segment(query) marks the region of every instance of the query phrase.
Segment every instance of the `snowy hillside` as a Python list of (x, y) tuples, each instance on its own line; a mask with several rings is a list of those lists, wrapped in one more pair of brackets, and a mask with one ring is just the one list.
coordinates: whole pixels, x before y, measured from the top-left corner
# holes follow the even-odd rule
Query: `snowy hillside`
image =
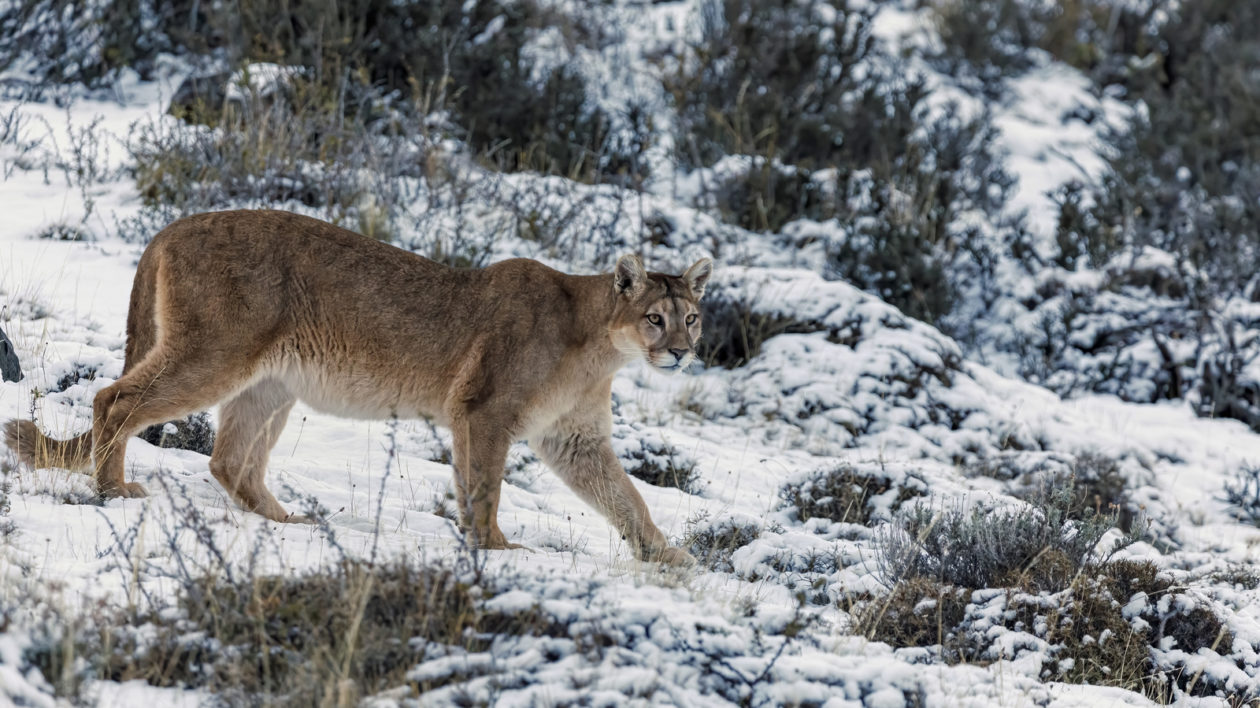
[[(567, 135), (593, 130), (602, 146), (595, 163), (537, 135), (540, 153), (482, 146), (468, 116), (490, 109), (473, 96), (370, 96), (344, 115), (373, 116), (362, 136), (298, 111), (290, 122), (269, 111), (301, 103), (308, 73), (176, 47), (136, 45), (135, 61), (92, 79), (92, 42), (50, 76), (48, 49), (28, 50), (0, 76), (0, 327), (14, 343), (25, 378), (0, 383), (0, 420), (33, 418), (54, 438), (90, 428), (93, 395), (121, 375), (130, 281), (147, 238), (180, 213), (233, 206), (286, 208), (319, 217), (463, 267), (523, 255), (576, 274), (605, 271), (621, 252), (642, 252), (650, 269), (675, 272), (704, 254), (718, 263), (705, 303), (706, 365), (672, 377), (633, 363), (613, 383), (614, 447), (661, 529), (700, 561), (687, 571), (636, 562), (625, 543), (521, 443), (511, 449), (499, 520), (506, 536), (532, 551), (469, 551), (456, 528), (448, 433), (423, 421), (350, 422), (297, 406), (272, 456), (267, 483), (289, 510), (319, 514), (317, 525), (278, 525), (237, 508), (210, 474), (205, 453), (132, 440), (126, 473), (152, 496), (99, 502), (91, 478), (57, 469), (27, 469), (0, 451), (0, 704), (29, 705), (786, 705), (949, 706), (1251, 705), (1260, 698), (1260, 437), (1235, 409), (1213, 409), (1212, 356), (1252, 346), (1255, 305), (1240, 295), (1215, 299), (1217, 335), (1181, 338), (1191, 297), (1161, 282), (1198, 283), (1169, 248), (1138, 248), (1102, 261), (1064, 261), (1063, 185), (1104, 180), (1110, 138), (1141, 110), (1043, 49), (1028, 49), (1028, 67), (998, 79), (953, 68), (931, 3), (784, 3), (808, 15), (766, 15), (798, 28), (797, 58), (817, 40), (820, 100), (789, 92), (760, 106), (735, 84), (730, 105), (818, 118), (767, 149), (736, 125), (710, 125), (726, 95), (720, 66), (758, 76), (744, 54), (708, 55), (718, 21), (719, 2), (513, 3), (465, 3), (466, 47), (514, 51), (521, 71), (563, 106), (566, 80), (587, 87)], [(232, 72), (218, 125), (186, 121), (167, 112), (188, 77)], [(522, 7), (554, 12), (512, 41)], [(0, 26), (15, 38), (43, 16), (37, 14)], [(867, 120), (835, 126), (832, 104)], [(810, 136), (827, 129), (846, 136), (820, 148)], [(1240, 364), (1230, 385), (1260, 380)]]

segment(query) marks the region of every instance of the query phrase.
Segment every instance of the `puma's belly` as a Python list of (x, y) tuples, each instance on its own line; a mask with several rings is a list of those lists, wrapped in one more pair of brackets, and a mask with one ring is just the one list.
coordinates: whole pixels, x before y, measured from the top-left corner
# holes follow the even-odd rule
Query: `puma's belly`
[(342, 417), (379, 420), (395, 416), (406, 418), (424, 417), (433, 418), (440, 416), (440, 401), (435, 405), (425, 399), (430, 397), (417, 390), (414, 382), (399, 377), (397, 371), (388, 377), (381, 372), (345, 367), (303, 363), (286, 366), (279, 376), (298, 399), (317, 411)]

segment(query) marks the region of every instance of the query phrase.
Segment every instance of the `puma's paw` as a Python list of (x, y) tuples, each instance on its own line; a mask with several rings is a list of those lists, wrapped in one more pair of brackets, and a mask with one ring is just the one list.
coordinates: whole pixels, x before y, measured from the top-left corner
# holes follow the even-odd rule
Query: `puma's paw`
[(663, 547), (648, 551), (640, 556), (640, 560), (651, 562), (658, 562), (677, 567), (688, 567), (696, 565), (696, 559), (688, 552), (676, 547)]
[(282, 520), (283, 523), (302, 524), (312, 525), (317, 523), (317, 520), (306, 514), (289, 513)]
[(496, 529), (483, 536), (484, 540), (480, 542), (474, 542), (474, 547), (484, 550), (513, 550), (520, 549), (532, 551), (534, 550), (519, 544), (508, 542), (502, 532)]
[(140, 498), (148, 496), (147, 492), (143, 486), (134, 482), (123, 482), (117, 485), (99, 486), (98, 493), (102, 499), (121, 498)]

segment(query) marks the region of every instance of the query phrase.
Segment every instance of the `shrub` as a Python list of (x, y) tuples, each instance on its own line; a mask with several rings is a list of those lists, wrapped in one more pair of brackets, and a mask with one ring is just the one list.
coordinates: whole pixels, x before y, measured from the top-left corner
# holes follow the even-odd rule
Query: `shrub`
[(174, 2), (155, 2), (151, 0), (100, 0), (86, 4), (69, 0), (20, 0), (0, 8), (0, 36), (7, 38), (0, 46), (0, 68), (9, 68), (17, 64), (35, 74), (34, 88), (41, 93), (50, 83), (80, 83), (94, 88), (112, 82), (120, 69), (132, 68), (145, 78), (151, 78), (159, 53), (180, 51), (190, 45), (208, 49), (210, 45), (203, 40), (198, 20), (205, 16), (196, 0), (178, 0)]
[[(76, 629), (50, 622), (25, 657), (64, 695), (77, 695), (74, 683), (91, 678), (119, 681), (140, 679), (152, 685), (206, 690), (230, 704), (342, 705), (387, 688), (408, 684), (406, 674), (434, 647), (455, 647), (482, 652), (495, 634), (535, 634), (560, 631), (532, 610), (509, 614), (485, 610), (480, 591), (445, 566), (416, 566), (402, 560), (374, 565), (346, 560), (330, 569), (287, 576), (231, 575), (202, 578), (183, 584), (174, 612), (110, 610), (101, 606)], [(425, 680), (415, 686), (420, 691), (435, 687)]]
[(1237, 472), (1232, 480), (1227, 481), (1224, 486), (1224, 499), (1231, 507), (1231, 512), (1239, 519), (1260, 527), (1260, 467), (1245, 465)]
[(1132, 532), (1141, 509), (1130, 497), (1128, 487), (1129, 481), (1117, 460), (1097, 452), (1084, 452), (1077, 455), (1069, 470), (1062, 470), (1042, 475), (1022, 491), (1013, 494), (1033, 503), (1045, 498), (1056, 490), (1067, 490), (1071, 497), (1065, 511), (1067, 520), (1086, 521), (1094, 517), (1111, 517), (1117, 527), (1126, 532)]
[(215, 439), (215, 432), (211, 424), (207, 413), (203, 412), (191, 415), (186, 418), (148, 427), (137, 436), (155, 446), (166, 448), (173, 448), (193, 451), (207, 456), (212, 453)]
[(1027, 49), (1035, 45), (1039, 25), (1034, 3), (1025, 3), (1018, 0), (940, 0), (931, 3), (940, 40), (940, 50), (931, 58), (942, 71), (952, 76), (972, 76), (990, 93), (996, 93), (1002, 78), (1024, 72), (1035, 64)]
[[(889, 99), (908, 120), (905, 134), (876, 137), (904, 147), (904, 152), (873, 162), (868, 170), (851, 174), (838, 190), (847, 195), (845, 220), (852, 224), (842, 242), (829, 244), (827, 263), (831, 273), (881, 297), (910, 316), (930, 322), (941, 322), (955, 307), (959, 291), (955, 282), (965, 270), (992, 268), (984, 233), (974, 224), (975, 218), (996, 219), (1016, 180), (1005, 170), (993, 145), (997, 134), (986, 114), (963, 120), (950, 108), (934, 116), (918, 105), (924, 94), (922, 87), (913, 86), (903, 91), (891, 91)], [(969, 274), (972, 281), (990, 277), (987, 272)], [(1004, 226), (1016, 230), (1022, 228), (1018, 219)], [(966, 215), (973, 224), (961, 223)]]
[(1154, 683), (1150, 647), (1144, 634), (1134, 628), (1121, 611), (1128, 598), (1119, 598), (1108, 592), (1106, 579), (1100, 580), (1083, 573), (1060, 603), (1047, 607), (1030, 596), (1014, 597), (1012, 605), (1015, 626), (1031, 630), (1054, 646), (1053, 659), (1042, 669), (1047, 679), (1072, 683), (1112, 686), (1140, 692)]
[(927, 85), (886, 53), (870, 35), (874, 6), (852, 6), (844, 0), (800, 3), (789, 0), (710, 0), (701, 9), (701, 39), (680, 58), (677, 71), (665, 79), (679, 113), (678, 160), (686, 167), (714, 167), (714, 182), (700, 199), (726, 220), (748, 229), (776, 232), (795, 219), (835, 220), (852, 225), (838, 242), (826, 244), (828, 272), (874, 292), (913, 316), (935, 322), (951, 311), (956, 297), (951, 281), (967, 257), (982, 265), (990, 260), (973, 228), (961, 225), (964, 214), (996, 218), (1015, 181), (1001, 166), (988, 116), (960, 119), (954, 109), (931, 111), (924, 101)]
[[(398, 118), (374, 98), (386, 95), (409, 103), (409, 122), (449, 110), (453, 129), (489, 164), (504, 170), (536, 170), (588, 181), (614, 180), (636, 186), (647, 176), (646, 152), (654, 141), (654, 129), (643, 107), (628, 106), (618, 115), (593, 106), (575, 61), (544, 65), (528, 45), (543, 32), (557, 31), (573, 42), (591, 39), (579, 23), (532, 2), (443, 0), (430, 3), (398, 3), (387, 0), (293, 3), (286, 0), (262, 0), (240, 4), (209, 2), (154, 3), (149, 0), (107, 0), (92, 4), (83, 12), (66, 0), (24, 0), (0, 12), (0, 34), (14, 39), (0, 50), (0, 68), (25, 60), (39, 74), (34, 90), (56, 83), (108, 84), (121, 68), (134, 68), (147, 77), (161, 52), (187, 52), (233, 68), (263, 61), (300, 68), (329, 102), (353, 109), (375, 103), (365, 114), (342, 115), (369, 127)], [(180, 99), (203, 106), (179, 109), (181, 117), (217, 124), (223, 112), (214, 109), (225, 88), (204, 83)], [(304, 132), (305, 137), (321, 136), (323, 132)], [(319, 140), (327, 147), (335, 138)]]
[(642, 114), (629, 109), (623, 121), (589, 105), (584, 81), (572, 62), (546, 68), (532, 58), (526, 45), (542, 30), (554, 27), (575, 37), (581, 34), (564, 15), (548, 12), (534, 2), (440, 0), (432, 3), (398, 3), (385, 0), (359, 0), (349, 3), (292, 3), (280, 0), (251, 3), (248, 12), (223, 12), (217, 21), (245, 59), (303, 66), (326, 85), (336, 86), (347, 76), (359, 77), (351, 88), (379, 87), (413, 98), (426, 112), (450, 110), (464, 140), (489, 163), (504, 170), (535, 170), (590, 181), (638, 170), (630, 176), (641, 181), (647, 166), (639, 159), (650, 144), (652, 129)]
[(920, 502), (901, 514), (878, 538), (877, 561), (889, 581), (895, 583), (909, 578), (924, 577), (949, 585), (973, 589), (1010, 586), (1056, 591), (1068, 587), (1104, 534), (1114, 526), (1114, 516), (1092, 515), (1079, 522), (1071, 520), (1073, 497), (1071, 489), (1056, 489), (1023, 508), (989, 510), (978, 506), (968, 510), (959, 505), (937, 511)]
[[(416, 173), (415, 135), (369, 132), (361, 118), (366, 105), (352, 106), (342, 103), (344, 95), (330, 94), (315, 83), (293, 73), (284, 78), (284, 99), (252, 92), (240, 112), (228, 117), (218, 130), (166, 121), (140, 126), (130, 138), (128, 148), (135, 165), (135, 183), (148, 210), (167, 214), (160, 224), (180, 215), (230, 207), (256, 207), (283, 205), (316, 209), (335, 222), (348, 222), (351, 227), (364, 220), (368, 204), (387, 210), (388, 216), (395, 217), (404, 199), (398, 178)], [(381, 150), (381, 141), (393, 141), (392, 150)]]
[(758, 355), (764, 342), (777, 335), (787, 333), (805, 333), (817, 331), (821, 328), (813, 323), (802, 322), (784, 314), (756, 312), (747, 299), (739, 294), (720, 291), (707, 295), (701, 302), (702, 336), (697, 348), (697, 356), (707, 366), (721, 366), (725, 368), (736, 368), (749, 362)]
[(876, 513), (894, 511), (908, 500), (924, 494), (919, 486), (912, 486), (904, 481), (898, 484), (891, 476), (858, 470), (850, 466), (844, 465), (816, 471), (801, 482), (787, 485), (780, 490), (779, 497), (784, 507), (795, 509), (799, 520), (803, 522), (813, 518), (822, 518), (834, 522), (868, 525)]
[[(837, 152), (848, 149), (847, 127), (861, 121), (859, 116), (846, 118), (843, 108), (849, 93), (861, 86), (858, 67), (875, 49), (871, 31), (874, 8), (853, 9), (846, 0), (799, 3), (792, 0), (710, 0), (701, 7), (701, 38), (683, 57), (676, 74), (667, 78), (667, 87), (674, 96), (680, 122), (679, 161), (690, 167), (710, 165), (726, 154), (744, 154), (780, 158), (784, 163), (815, 170), (832, 163)], [(880, 149), (870, 144), (864, 149)]]
[(887, 596), (873, 598), (856, 607), (851, 614), (852, 631), (874, 641), (884, 642), (895, 648), (954, 644), (957, 628), (963, 621), (970, 594), (965, 590), (945, 585), (928, 578), (916, 577), (896, 584)]
[(1125, 2), (1118, 0), (1074, 0), (1056, 3), (1024, 2), (1020, 0), (934, 0), (930, 3), (941, 43), (928, 58), (939, 70), (968, 82), (992, 99), (1004, 93), (1004, 79), (1024, 73), (1039, 63), (1030, 49), (1042, 49), (1057, 59), (1091, 74), (1102, 85), (1113, 82), (1130, 70), (1128, 57), (1144, 57), (1158, 46), (1152, 39), (1152, 29), (1161, 7), (1159, 3)]
[(626, 473), (655, 486), (673, 488), (689, 493), (697, 493), (699, 480), (696, 462), (682, 456), (676, 448), (667, 444), (661, 447), (649, 446), (645, 440), (643, 450), (637, 454), (632, 454), (632, 460), (625, 465)]
[[(948, 663), (975, 663), (1018, 658), (1029, 634), (1046, 644), (1040, 676), (1044, 680), (1125, 688), (1163, 696), (1171, 703), (1183, 691), (1205, 696), (1227, 689), (1218, 679), (1185, 672), (1176, 653), (1170, 663), (1156, 664), (1154, 650), (1171, 637), (1176, 648), (1192, 656), (1231, 647), (1234, 639), (1217, 614), (1202, 601), (1180, 591), (1149, 561), (1113, 560), (1084, 566), (1063, 589), (1050, 593), (1024, 582), (1007, 589), (1006, 593), (976, 600), (982, 606), (973, 610), (968, 602), (980, 596), (925, 576), (907, 577), (895, 585), (886, 596), (867, 598), (850, 611), (854, 630), (895, 647), (939, 646), (941, 658)], [(1012, 643), (1009, 633), (1022, 637)]]
[(762, 534), (762, 528), (755, 524), (726, 519), (717, 522), (705, 524), (702, 517), (684, 539), (683, 545), (701, 565), (717, 572), (735, 572), (730, 560), (733, 553), (756, 540)]
[[(1204, 415), (1235, 417), (1253, 426), (1260, 425), (1255, 385), (1237, 374), (1253, 358), (1248, 342), (1234, 342), (1233, 327), (1254, 325), (1222, 314), (1221, 301), (1256, 298), (1254, 274), (1260, 266), (1260, 206), (1253, 197), (1260, 185), (1260, 89), (1248, 77), (1260, 52), (1260, 40), (1238, 29), (1260, 22), (1260, 8), (1219, 0), (1166, 7), (1158, 3), (1124, 3), (1097, 0), (1079, 3), (1084, 40), (1096, 47), (1098, 56), (1083, 63), (1099, 89), (1108, 88), (1134, 105), (1130, 126), (1107, 132), (1106, 170), (1093, 185), (1067, 184), (1057, 193), (1060, 217), (1054, 262), (1064, 268), (1108, 269), (1103, 292), (1072, 296), (1062, 309), (1071, 311), (1078, 322), (1058, 334), (1062, 342), (1086, 341), (1084, 353), (1068, 351), (1050, 367), (1072, 366), (1073, 359), (1099, 362), (1099, 371), (1071, 372), (1080, 387), (1142, 401), (1196, 395), (1196, 408)], [(1170, 264), (1157, 281), (1150, 281), (1149, 254), (1165, 256)], [(1117, 302), (1132, 311), (1116, 321)]]

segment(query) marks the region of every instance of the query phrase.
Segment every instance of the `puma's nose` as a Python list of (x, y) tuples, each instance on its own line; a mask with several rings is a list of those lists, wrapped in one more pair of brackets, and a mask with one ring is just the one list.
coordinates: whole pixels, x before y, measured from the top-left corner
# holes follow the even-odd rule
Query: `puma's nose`
[(668, 351), (675, 356), (676, 361), (680, 361), (683, 359), (687, 352), (688, 351), (684, 349), (672, 348)]

